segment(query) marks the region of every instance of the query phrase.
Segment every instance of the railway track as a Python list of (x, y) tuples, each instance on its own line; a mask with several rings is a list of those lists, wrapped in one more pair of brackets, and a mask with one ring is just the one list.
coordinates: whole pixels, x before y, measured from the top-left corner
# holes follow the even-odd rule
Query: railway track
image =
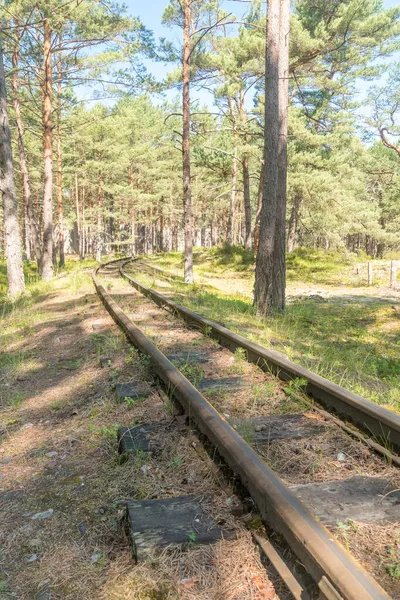
[[(400, 460), (389, 452), (388, 448), (392, 446), (398, 453), (400, 449), (400, 416), (357, 395), (270, 350), (263, 347), (183, 306), (179, 305), (160, 293), (143, 285), (128, 273), (125, 268), (130, 261), (121, 264), (120, 273), (132, 286), (155, 302), (158, 306), (167, 308), (176, 314), (180, 315), (190, 327), (201, 328), (205, 330), (223, 346), (232, 351), (242, 347), (245, 351), (247, 360), (256, 364), (263, 369), (272, 372), (285, 381), (300, 379), (306, 380), (307, 384), (304, 388), (304, 392), (328, 408), (349, 419), (369, 436), (374, 436), (375, 440), (368, 437), (363, 440), (371, 445), (375, 445), (375, 449), (395, 462), (400, 466)], [(383, 440), (385, 445), (377, 444), (377, 440)]]
[[(307, 393), (351, 418), (359, 425), (381, 435), (389, 436), (394, 447), (398, 448), (400, 425), (398, 417), (392, 419), (390, 413), (319, 377), (188, 309), (177, 305), (164, 296), (142, 285), (126, 271), (127, 261), (115, 261), (99, 269), (100, 276), (111, 277), (120, 274), (141, 293), (172, 313), (171, 317), (162, 310), (151, 311), (152, 304), (144, 306), (142, 296), (137, 295), (134, 302), (129, 295), (119, 295), (125, 310), (121, 308), (101, 284), (97, 275), (93, 276), (96, 289), (107, 310), (129, 339), (141, 352), (150, 357), (154, 370), (168, 391), (179, 401), (185, 412), (217, 450), (248, 491), (268, 527), (281, 535), (312, 578), (320, 598), (352, 600), (390, 598), (388, 594), (336, 540), (332, 533), (332, 519), (338, 521), (335, 507), (329, 499), (329, 489), (333, 491), (339, 507), (350, 475), (353, 497), (356, 484), (363, 490), (364, 504), (353, 506), (352, 523), (361, 512), (375, 512), (377, 505), (370, 506), (364, 496), (378, 495), (374, 485), (379, 482), (378, 504), (386, 506), (385, 517), (396, 523), (400, 520), (397, 477), (397, 470), (366, 450), (360, 440), (348, 442), (348, 436), (333, 422), (317, 412), (293, 410), (298, 394), (291, 394), (291, 410), (282, 411), (281, 400), (276, 400), (278, 414), (268, 413), (264, 406), (264, 416), (259, 420), (260, 389), (267, 395), (267, 382), (271, 391), (270, 370), (284, 380), (307, 379)], [(317, 456), (319, 443), (324, 443), (336, 460), (327, 460), (328, 466), (314, 472), (301, 473), (298, 467), (305, 455)], [(296, 598), (306, 598), (306, 593), (285, 569), (278, 557), (277, 566)], [(220, 376), (239, 366), (245, 370), (245, 378), (224, 378)], [(328, 488), (328, 509), (321, 508), (313, 509), (316, 497), (324, 495)], [(230, 365), (227, 350), (219, 349), (211, 337), (224, 346), (236, 352)], [(301, 454), (292, 473), (288, 473), (287, 464), (293, 462), (292, 454)], [(255, 366), (243, 367), (244, 358), (269, 372), (264, 373)], [(127, 312), (146, 329), (146, 334), (133, 323)], [(264, 544), (267, 553), (273, 561), (273, 548)], [(150, 341), (149, 336), (156, 337), (157, 345), (164, 350), (165, 354)], [(373, 439), (367, 442), (376, 450), (381, 449)], [(197, 330), (188, 337), (186, 325)], [(384, 448), (393, 463), (398, 459)], [(184, 346), (184, 357), (176, 350)], [(328, 523), (330, 530), (326, 529), (319, 519)], [(182, 371), (193, 381), (194, 385), (183, 375)], [(336, 467), (333, 480), (328, 479)]]

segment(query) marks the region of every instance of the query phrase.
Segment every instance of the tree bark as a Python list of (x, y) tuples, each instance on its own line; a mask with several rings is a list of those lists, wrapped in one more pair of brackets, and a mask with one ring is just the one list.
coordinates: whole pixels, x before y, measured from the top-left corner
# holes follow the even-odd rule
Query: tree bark
[(265, 83), (266, 94), (265, 109), (265, 133), (264, 160), (265, 176), (263, 190), (263, 199), (260, 223), (260, 236), (257, 256), (254, 292), (254, 301), (261, 317), (278, 310), (282, 311), (285, 307), (285, 298), (286, 272), (285, 266), (286, 256), (285, 232), (286, 208), (287, 142), (288, 78), (289, 74), (288, 61), (290, 0), (269, 0), (268, 9), (267, 41)]
[(40, 264), (40, 271), (43, 279), (50, 280), (53, 275), (52, 252), (53, 233), (52, 196), (53, 175), (52, 170), (52, 66), (51, 43), (51, 29), (47, 18), (44, 21), (44, 67), (43, 74), (44, 78), (43, 91), (43, 124), (44, 146), (44, 186), (43, 209), (43, 242), (41, 259)]
[(293, 252), (296, 244), (296, 238), (298, 219), (301, 202), (301, 194), (296, 194), (293, 200), (290, 216), (288, 229), (287, 248), (289, 253)]
[(59, 266), (62, 268), (65, 264), (65, 257), (64, 253), (65, 249), (64, 228), (63, 219), (63, 208), (62, 185), (62, 150), (61, 127), (61, 115), (62, 73), (62, 58), (61, 54), (62, 34), (60, 32), (59, 39), (60, 49), (57, 64), (57, 74), (58, 78), (57, 87), (57, 201), (58, 213), (59, 235)]
[(17, 129), (19, 158), (22, 177), (22, 183), (25, 205), (25, 222), (27, 242), (30, 248), (30, 254), (33, 254), (39, 265), (40, 257), (40, 248), (38, 228), (35, 217), (33, 207), (31, 192), (29, 172), (28, 168), (24, 142), (24, 133), (19, 98), (18, 69), (19, 58), (18, 45), (14, 49), (12, 57), (13, 73), (11, 81), (11, 85), (14, 97), (14, 107)]
[(4, 227), (4, 240), (6, 260), (8, 284), (8, 294), (13, 295), (21, 293), (25, 290), (24, 276), (22, 262), (22, 252), (20, 232), (18, 218), (18, 206), (16, 196), (12, 153), (11, 138), (8, 116), (3, 56), (1, 38), (0, 39), (0, 158), (0, 164), (1, 174), (0, 184), (2, 196)]
[(249, 167), (248, 160), (247, 156), (244, 156), (242, 162), (243, 184), (244, 211), (245, 213), (245, 248), (250, 250), (252, 243), (251, 218), (251, 205), (250, 188)]
[(193, 240), (192, 211), (190, 161), (190, 20), (191, 16), (190, 5), (190, 0), (183, 0), (184, 25), (183, 34), (183, 129), (182, 144), (183, 166), (183, 185), (184, 209), (184, 282), (193, 284)]

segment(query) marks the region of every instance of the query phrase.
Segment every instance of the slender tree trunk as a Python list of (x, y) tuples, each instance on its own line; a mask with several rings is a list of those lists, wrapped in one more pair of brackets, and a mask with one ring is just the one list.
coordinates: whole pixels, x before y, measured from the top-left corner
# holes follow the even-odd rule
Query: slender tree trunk
[(301, 202), (301, 194), (296, 194), (293, 200), (293, 202), (289, 221), (288, 232), (287, 245), (287, 249), (289, 253), (293, 252), (296, 242), (296, 238), (298, 219)]
[(260, 223), (260, 236), (257, 256), (254, 292), (254, 301), (261, 316), (285, 308), (285, 244), (286, 176), (287, 155), (286, 151), (287, 137), (288, 77), (289, 17), (290, 4), (289, 0), (269, 0), (268, 9), (267, 40), (265, 83), (266, 94), (265, 109), (265, 135), (264, 158), (265, 176), (263, 190), (263, 199)]
[(80, 223), (79, 200), (79, 195), (78, 176), (76, 171), (75, 174), (75, 205), (76, 215), (77, 237), (77, 247), (79, 255), (81, 256), (81, 228)]
[(53, 233), (52, 196), (53, 175), (52, 170), (52, 65), (51, 42), (51, 29), (47, 18), (44, 21), (44, 69), (43, 74), (44, 78), (43, 93), (43, 122), (44, 144), (44, 186), (43, 209), (43, 242), (40, 269), (43, 279), (47, 280), (51, 279), (53, 275), (52, 252)]
[(26, 259), (29, 261), (33, 260), (32, 259), (32, 245), (30, 239), (29, 230), (30, 228), (29, 223), (29, 219), (27, 211), (27, 206), (25, 202), (24, 203), (24, 218), (25, 228), (24, 232), (25, 246)]
[(59, 39), (60, 49), (57, 64), (57, 73), (58, 77), (57, 88), (57, 201), (58, 213), (59, 235), (59, 266), (64, 268), (65, 262), (65, 243), (64, 234), (63, 211), (62, 182), (62, 150), (61, 127), (61, 120), (62, 78), (62, 58), (61, 54), (62, 34), (60, 32)]
[[(250, 180), (249, 175), (249, 168), (248, 157), (245, 153), (242, 157), (243, 194), (244, 210), (244, 223), (245, 227), (244, 238), (244, 244), (246, 249), (250, 249), (252, 244), (251, 212)], [(247, 121), (247, 117), (244, 102), (244, 95), (243, 90), (240, 89), (239, 100), (240, 113), (243, 131), (246, 129)], [(247, 142), (247, 137), (245, 134), (243, 140), (245, 145)]]
[(85, 189), (83, 186), (81, 190), (82, 205), (82, 209), (81, 232), (81, 250), (80, 259), (82, 260), (85, 258), (87, 241), (88, 235), (86, 224), (85, 213)]
[[(136, 251), (135, 228), (135, 211), (133, 207), (130, 209), (131, 223), (131, 252), (132, 256), (135, 256)], [(134, 185), (133, 166), (133, 162), (131, 159), (129, 166), (129, 182), (131, 190), (132, 195), (131, 202), (133, 206), (135, 200), (133, 199), (134, 193)]]
[(103, 195), (103, 183), (101, 179), (100, 180), (98, 190), (97, 216), (97, 224), (96, 247), (96, 260), (101, 263), (102, 253), (102, 217)]
[(19, 98), (18, 70), (19, 56), (18, 47), (16, 46), (13, 52), (12, 58), (13, 72), (11, 82), (14, 98), (14, 107), (17, 129), (19, 157), (22, 177), (22, 183), (25, 205), (25, 220), (26, 234), (30, 249), (39, 265), (40, 257), (40, 247), (38, 229), (34, 213), (31, 192), (30, 181), (24, 142), (23, 127)]
[(190, 0), (183, 0), (184, 21), (183, 40), (183, 132), (182, 143), (183, 165), (183, 185), (184, 209), (184, 282), (193, 284), (193, 236), (192, 211), (190, 161), (190, 21), (191, 17), (190, 4)]
[(20, 233), (18, 218), (18, 206), (16, 196), (12, 153), (11, 138), (8, 116), (3, 56), (1, 38), (0, 39), (0, 167), (1, 171), (0, 176), (0, 187), (2, 194), (3, 213), (4, 225), (4, 240), (6, 260), (8, 284), (8, 294), (11, 295), (22, 293), (25, 288), (24, 276), (22, 262), (22, 253)]
[(264, 160), (261, 160), (261, 167), (260, 172), (258, 192), (257, 203), (257, 210), (254, 229), (254, 235), (253, 233), (254, 241), (254, 256), (257, 257), (258, 247), (259, 243), (260, 225), (260, 219), (262, 207), (263, 188), (264, 180)]
[(231, 191), (229, 207), (227, 223), (227, 241), (229, 244), (233, 244), (233, 229), (234, 211), (236, 194), (237, 182), (237, 148), (235, 145), (234, 150), (234, 157), (232, 166), (231, 179)]
[(234, 243), (234, 219), (235, 205), (237, 186), (237, 147), (236, 138), (237, 134), (236, 125), (236, 117), (232, 99), (228, 94), (227, 99), (232, 121), (232, 127), (234, 139), (234, 145), (233, 156), (234, 154), (231, 176), (231, 186), (232, 184), (229, 208), (227, 227), (227, 241), (230, 245)]
[(251, 206), (250, 189), (249, 168), (248, 159), (245, 155), (242, 160), (243, 187), (244, 206), (245, 218), (245, 248), (250, 250), (252, 243), (251, 218)]

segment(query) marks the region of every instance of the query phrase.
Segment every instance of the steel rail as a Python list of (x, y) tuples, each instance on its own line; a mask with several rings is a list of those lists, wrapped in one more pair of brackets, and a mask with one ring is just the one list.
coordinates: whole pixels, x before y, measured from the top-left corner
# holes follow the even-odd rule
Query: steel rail
[[(99, 282), (96, 275), (98, 268), (93, 277), (95, 288), (105, 307), (116, 323), (122, 328), (130, 342), (134, 344), (141, 352), (149, 356), (156, 373), (168, 390), (180, 403), (199, 429), (217, 449), (226, 462), (239, 477), (257, 505), (263, 519), (273, 530), (282, 534), (289, 546), (301, 561), (320, 589), (322, 598), (335, 598), (345, 600), (389, 600), (389, 596), (381, 587), (312, 514), (308, 509), (287, 487), (216, 410), (201, 394), (127, 316)], [(329, 590), (328, 597), (324, 591)]]
[(395, 413), (368, 400), (318, 375), (271, 350), (265, 348), (190, 309), (178, 304), (156, 291), (140, 283), (123, 269), (132, 259), (124, 262), (119, 270), (122, 277), (143, 294), (151, 299), (160, 307), (166, 307), (183, 319), (189, 327), (200, 328), (223, 346), (234, 352), (238, 348), (245, 348), (248, 362), (255, 363), (263, 369), (272, 373), (285, 381), (301, 378), (307, 381), (304, 392), (322, 404), (349, 419), (368, 434), (382, 440), (385, 446), (394, 447), (398, 453), (400, 449), (400, 416)]

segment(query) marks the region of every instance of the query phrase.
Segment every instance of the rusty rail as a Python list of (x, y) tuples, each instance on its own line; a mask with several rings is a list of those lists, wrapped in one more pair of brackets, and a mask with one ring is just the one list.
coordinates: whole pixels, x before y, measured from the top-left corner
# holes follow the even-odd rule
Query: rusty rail
[(310, 512), (306, 507), (286, 486), (200, 393), (127, 316), (101, 285), (94, 272), (93, 279), (96, 290), (108, 312), (125, 333), (128, 339), (143, 353), (149, 356), (157, 374), (171, 394), (177, 399), (196, 424), (200, 430), (217, 449), (226, 462), (239, 477), (252, 496), (265, 522), (275, 531), (283, 535), (288, 544), (302, 562), (320, 590), (322, 598), (333, 598), (345, 600), (388, 600), (389, 596), (352, 556), (339, 544), (331, 534)]
[(320, 403), (352, 421), (369, 435), (383, 441), (385, 447), (394, 447), (398, 453), (400, 449), (400, 416), (393, 412), (361, 397), (293, 362), (281, 356), (277, 353), (261, 346), (230, 330), (216, 322), (208, 319), (198, 313), (178, 304), (156, 291), (143, 285), (128, 274), (123, 268), (132, 260), (127, 260), (120, 268), (120, 274), (134, 287), (143, 294), (153, 300), (158, 306), (167, 308), (184, 319), (188, 326), (203, 330), (222, 345), (232, 351), (242, 347), (246, 350), (247, 360), (274, 374), (283, 380), (288, 381), (298, 378), (306, 379), (305, 392)]

